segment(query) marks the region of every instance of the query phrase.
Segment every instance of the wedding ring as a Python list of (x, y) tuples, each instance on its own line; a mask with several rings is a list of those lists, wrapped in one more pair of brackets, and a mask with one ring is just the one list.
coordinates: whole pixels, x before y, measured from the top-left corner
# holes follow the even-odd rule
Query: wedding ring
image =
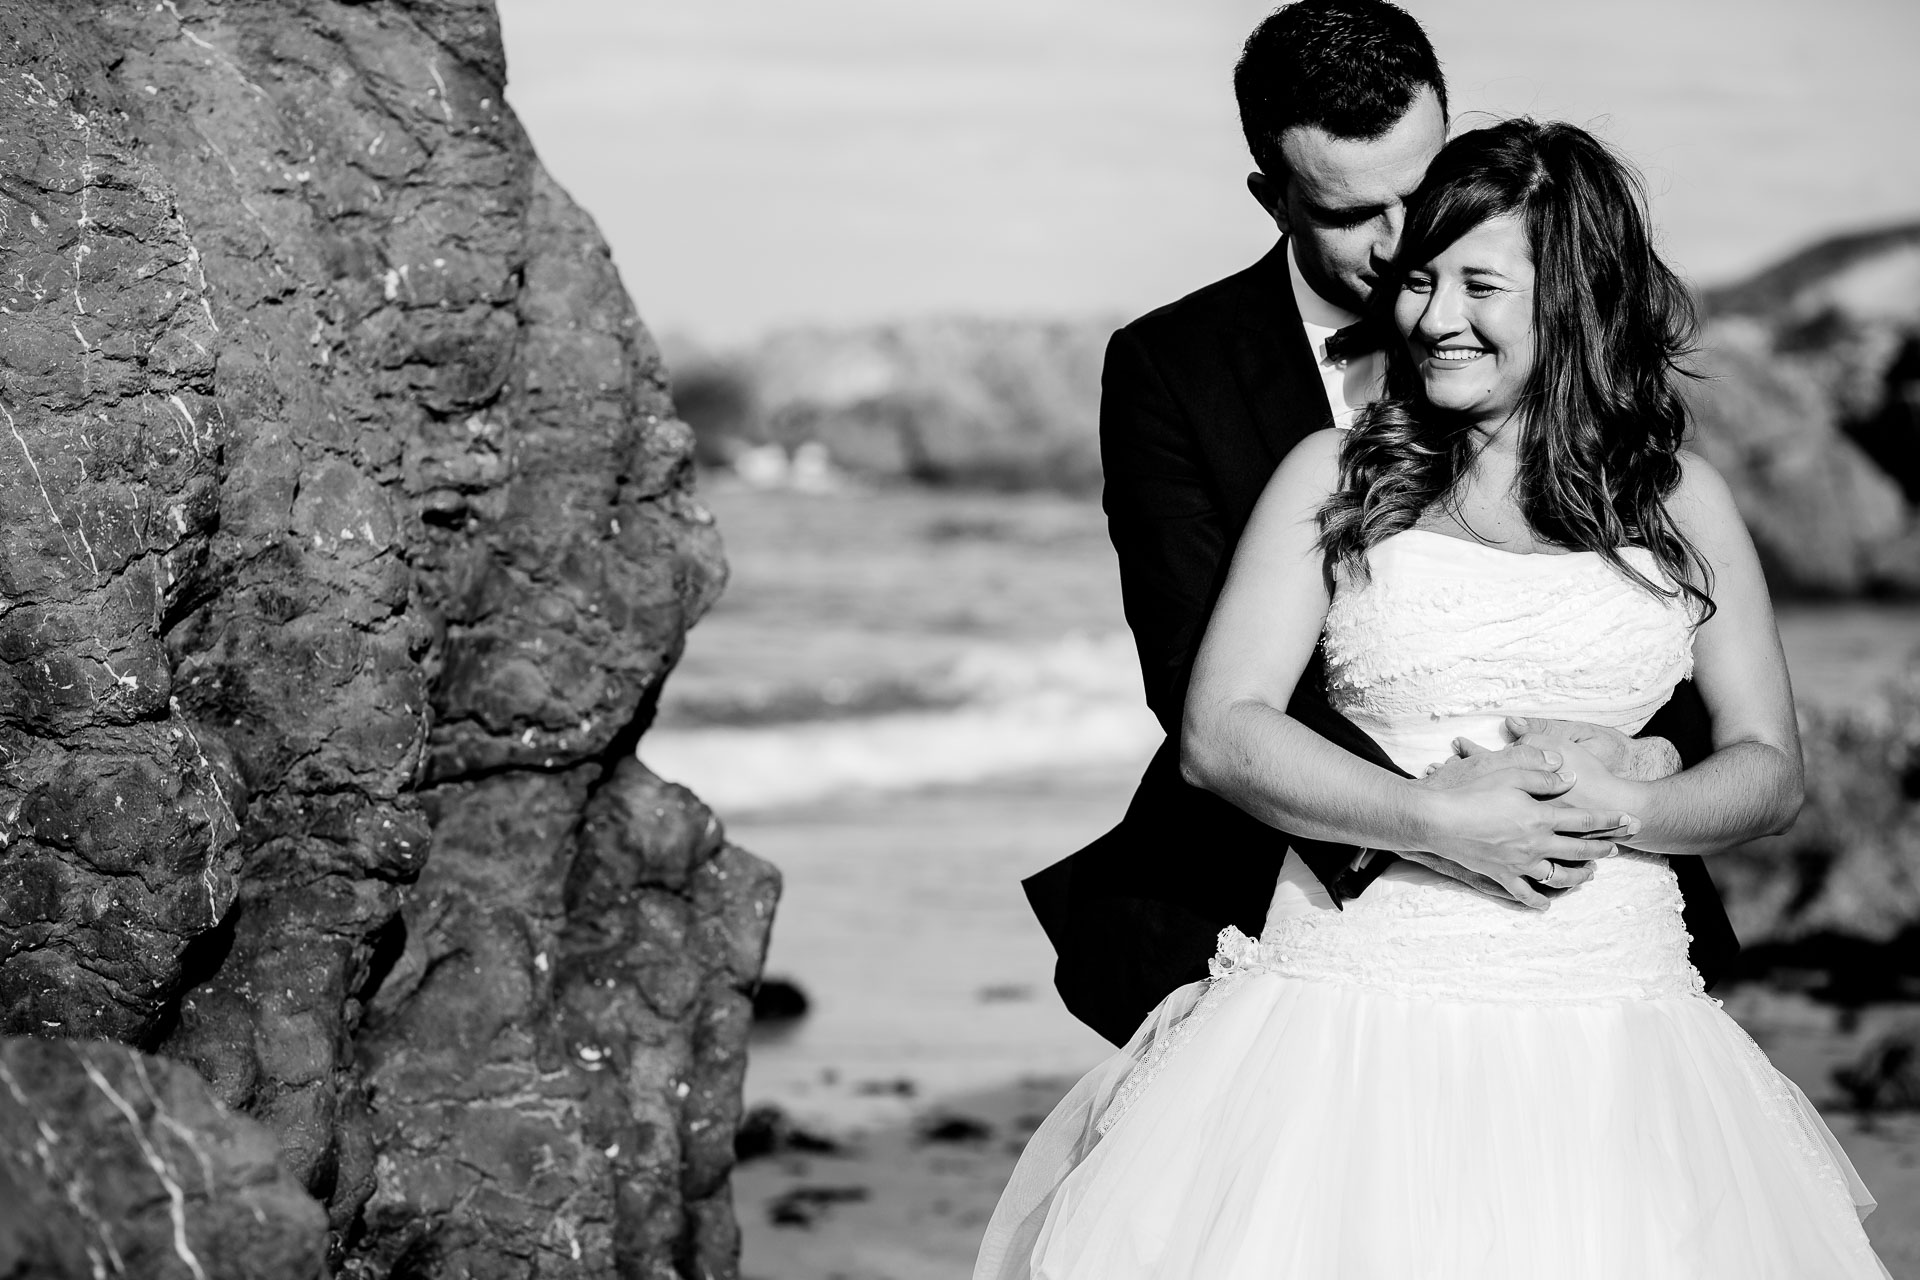
[(1553, 888), (1561, 887), (1557, 884), (1557, 877), (1562, 868), (1559, 864), (1549, 862), (1549, 870), (1545, 875), (1537, 878), (1538, 883), (1544, 887)]

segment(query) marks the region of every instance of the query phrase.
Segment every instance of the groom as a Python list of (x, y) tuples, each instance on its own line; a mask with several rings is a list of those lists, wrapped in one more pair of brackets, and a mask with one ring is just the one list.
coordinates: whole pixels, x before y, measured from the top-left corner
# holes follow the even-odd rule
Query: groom
[[(1059, 956), (1055, 981), (1069, 1009), (1112, 1042), (1125, 1043), (1148, 1012), (1176, 986), (1204, 977), (1219, 929), (1230, 924), (1258, 937), (1285, 851), (1291, 845), (1338, 903), (1361, 892), (1395, 856), (1285, 835), (1180, 778), (1179, 727), (1191, 667), (1241, 531), (1276, 464), (1304, 436), (1350, 420), (1380, 390), (1385, 360), (1358, 318), (1401, 233), (1403, 205), (1446, 138), (1446, 86), (1432, 48), (1417, 21), (1385, 0), (1299, 0), (1268, 17), (1249, 38), (1233, 79), (1244, 131), (1257, 167), (1247, 186), (1283, 236), (1255, 265), (1136, 320), (1114, 334), (1106, 355), (1100, 425), (1109, 529), (1119, 557), (1126, 615), (1136, 640), (1149, 705), (1167, 733), (1119, 826), (1087, 848), (1027, 880), (1027, 894)], [(1449, 762), (1426, 781), (1429, 786), (1517, 786), (1521, 770), (1558, 767), (1554, 743), (1575, 740), (1618, 774), (1657, 779), (1710, 753), (1709, 728), (1699, 696), (1688, 681), (1636, 740), (1597, 727), (1545, 721), (1519, 725), (1521, 744)], [(1711, 985), (1739, 948), (1701, 859), (1674, 858), (1697, 966)], [(1395, 768), (1379, 747), (1327, 705), (1318, 657), (1295, 689), (1288, 713), (1328, 739), (1384, 768)], [(1492, 852), (1467, 870), (1538, 902), (1538, 891)], [(1553, 888), (1580, 882), (1591, 871), (1574, 867)]]

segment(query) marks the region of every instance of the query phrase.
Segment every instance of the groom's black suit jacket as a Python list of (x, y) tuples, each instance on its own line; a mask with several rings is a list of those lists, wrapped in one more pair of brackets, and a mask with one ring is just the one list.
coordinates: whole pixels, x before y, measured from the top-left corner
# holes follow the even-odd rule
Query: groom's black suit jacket
[[(1370, 877), (1349, 872), (1354, 848), (1282, 835), (1221, 798), (1187, 785), (1179, 773), (1179, 726), (1191, 668), (1239, 536), (1280, 458), (1305, 436), (1332, 425), (1330, 406), (1294, 302), (1284, 240), (1254, 266), (1134, 321), (1114, 334), (1106, 355), (1100, 423), (1107, 514), (1121, 569), (1125, 612), (1140, 654), (1148, 703), (1168, 735), (1149, 766), (1120, 825), (1093, 844), (1025, 881), (1028, 897), (1059, 956), (1055, 981), (1070, 1011), (1114, 1043), (1125, 1043), (1148, 1012), (1176, 986), (1204, 977), (1218, 931), (1229, 923), (1257, 937), (1289, 843), (1338, 900), (1362, 890)], [(1695, 963), (1710, 985), (1736, 955), (1739, 946), (1701, 858), (1675, 857)], [(1326, 738), (1378, 765), (1400, 772), (1370, 738), (1329, 706), (1317, 654), (1293, 694), (1287, 711)], [(1688, 766), (1711, 751), (1706, 709), (1687, 681), (1642, 732), (1671, 740)], [(1367, 870), (1375, 876), (1391, 858), (1375, 855)]]

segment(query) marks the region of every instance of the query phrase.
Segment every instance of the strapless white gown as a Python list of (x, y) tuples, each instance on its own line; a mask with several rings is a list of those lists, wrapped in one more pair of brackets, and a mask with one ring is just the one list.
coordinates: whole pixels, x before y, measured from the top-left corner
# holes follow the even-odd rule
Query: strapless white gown
[[(1689, 960), (1680, 893), (1663, 858), (1623, 854), (1541, 914), (1490, 899), (1404, 860), (1339, 910), (1290, 854), (1260, 939), (1224, 930), (1210, 980), (1173, 992), (1126, 1048), (1080, 1082), (1032, 1138), (989, 1226), (974, 1280), (1878, 1280), (1885, 1275), (1859, 1223), (1873, 1203), (1813, 1107), (1705, 992)], [(1324, 635), (1331, 699), (1412, 774), (1447, 756), (1455, 736), (1496, 744), (1505, 714), (1548, 715), (1637, 730), (1691, 669), (1686, 613), (1629, 582), (1595, 554), (1516, 555), (1424, 531), (1407, 531), (1373, 549), (1370, 580), (1337, 586)], [(1655, 574), (1651, 556), (1632, 550), (1635, 566)]]

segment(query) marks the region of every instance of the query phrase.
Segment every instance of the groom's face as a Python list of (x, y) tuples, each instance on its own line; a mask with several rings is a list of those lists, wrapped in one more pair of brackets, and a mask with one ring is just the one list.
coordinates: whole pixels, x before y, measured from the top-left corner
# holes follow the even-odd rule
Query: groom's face
[(1405, 202), (1446, 140), (1446, 118), (1434, 91), (1425, 88), (1398, 121), (1382, 136), (1366, 140), (1338, 138), (1315, 126), (1297, 126), (1281, 136), (1281, 151), (1289, 169), (1280, 181), (1255, 182), (1255, 192), (1283, 230), (1294, 236), (1296, 258), (1307, 281), (1323, 299), (1356, 312), (1361, 311), (1381, 272), (1397, 248), (1403, 224)]

